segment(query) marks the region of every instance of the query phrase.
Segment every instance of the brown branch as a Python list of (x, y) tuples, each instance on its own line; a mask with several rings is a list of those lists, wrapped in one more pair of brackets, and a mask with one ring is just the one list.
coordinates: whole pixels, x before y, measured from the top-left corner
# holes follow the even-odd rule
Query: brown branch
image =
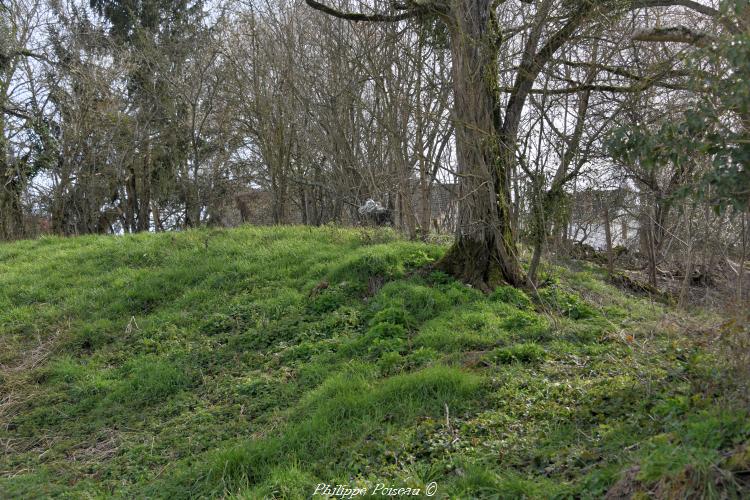
[[(653, 74), (642, 76), (633, 75), (630, 78), (640, 83), (640, 87), (643, 90), (652, 87), (658, 87), (673, 90), (690, 90), (686, 85), (678, 83), (666, 81), (667, 75), (660, 73), (653, 73)], [(570, 85), (577, 86), (583, 85), (578, 81), (573, 79), (558, 77), (554, 77), (559, 81), (564, 82)], [(635, 85), (631, 87), (636, 90), (639, 86)]]
[(714, 18), (733, 34), (741, 33), (741, 29), (730, 20), (723, 16), (720, 11), (711, 7), (692, 0), (633, 0), (632, 4), (632, 8), (664, 7), (677, 6), (681, 6), (710, 17)]
[(514, 136), (520, 121), (521, 112), (527, 96), (532, 89), (533, 84), (541, 70), (560, 47), (570, 39), (582, 23), (593, 7), (587, 2), (580, 5), (572, 14), (564, 25), (548, 39), (546, 43), (538, 52), (525, 55), (519, 67), (514, 87), (506, 107), (506, 116), (502, 128), (502, 135), (506, 137)]
[[(628, 70), (624, 67), (616, 66), (612, 66), (600, 63), (587, 61), (572, 61), (559, 59), (554, 61), (555, 63), (576, 68), (592, 68), (619, 76), (635, 80), (642, 80), (650, 77), (644, 75), (639, 75)], [(665, 69), (658, 69), (658, 77), (669, 78), (677, 78), (690, 76), (694, 74), (685, 70)]]
[(20, 119), (27, 120), (32, 120), (33, 116), (20, 110), (8, 107), (4, 105), (0, 105), (0, 112)]
[[(343, 12), (323, 4), (315, 0), (306, 0), (307, 5), (314, 9), (337, 18), (355, 22), (396, 22), (408, 19), (414, 17), (419, 13), (415, 10), (409, 10), (400, 14), (367, 14), (351, 12)], [(400, 8), (406, 8), (404, 5)]]
[(46, 55), (36, 53), (27, 49), (20, 49), (15, 54), (11, 54), (11, 56), (16, 55), (33, 58), (47, 62), (50, 62)]
[(720, 13), (718, 10), (711, 7), (692, 0), (634, 0), (632, 4), (633, 8), (662, 7), (677, 6), (681, 6), (711, 17), (719, 17)]
[(656, 42), (668, 42), (685, 43), (695, 45), (699, 47), (704, 47), (715, 41), (714, 37), (706, 33), (692, 30), (684, 26), (675, 26), (677, 27), (657, 28), (652, 28), (635, 31), (631, 39), (635, 41)]

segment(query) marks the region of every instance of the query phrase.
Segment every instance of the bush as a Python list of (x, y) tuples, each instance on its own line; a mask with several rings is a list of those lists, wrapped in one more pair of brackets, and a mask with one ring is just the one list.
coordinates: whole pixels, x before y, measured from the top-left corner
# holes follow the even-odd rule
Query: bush
[(346, 304), (349, 297), (346, 289), (340, 285), (326, 289), (319, 293), (312, 296), (308, 305), (308, 310), (314, 313), (321, 314), (333, 312)]
[(556, 286), (550, 286), (539, 291), (539, 302), (544, 306), (559, 312), (561, 314), (575, 320), (590, 318), (596, 316), (596, 311), (578, 296), (572, 293), (567, 292)]
[(205, 321), (200, 330), (209, 335), (215, 335), (232, 332), (237, 326), (237, 321), (233, 318), (226, 314), (220, 313), (214, 313)]
[(388, 306), (376, 313), (370, 321), (370, 325), (376, 325), (380, 323), (387, 323), (395, 325), (399, 325), (405, 328), (413, 327), (415, 322), (412, 316), (408, 313), (403, 308)]
[(414, 323), (419, 324), (435, 316), (452, 305), (448, 297), (438, 289), (432, 288), (413, 281), (400, 281), (386, 284), (380, 291), (375, 300), (375, 309), (391, 308), (400, 309), (406, 312), (408, 318), (413, 318)]
[(269, 498), (292, 499), (305, 498), (310, 495), (311, 485), (315, 485), (321, 481), (303, 471), (297, 464), (291, 466), (277, 467), (271, 470), (268, 475), (269, 477), (258, 486), (254, 488), (244, 490), (236, 495), (237, 500), (251, 500), (261, 498)]
[(397, 242), (393, 243), (368, 246), (358, 249), (341, 265), (330, 274), (330, 281), (334, 282), (349, 281), (364, 283), (371, 277), (378, 277), (388, 280), (403, 277), (407, 270), (422, 267), (434, 261), (441, 253), (440, 249), (433, 247), (424, 247), (416, 244), (404, 242)]
[(519, 289), (511, 286), (505, 286), (501, 286), (494, 290), (490, 296), (490, 300), (510, 304), (520, 309), (532, 309), (532, 302), (526, 293)]
[(397, 373), (404, 366), (404, 358), (397, 352), (393, 351), (389, 351), (383, 353), (378, 361), (378, 365), (382, 375), (391, 375)]
[(515, 334), (520, 337), (527, 338), (533, 338), (541, 340), (548, 331), (548, 325), (545, 319), (541, 316), (533, 312), (529, 312), (521, 310), (511, 310), (503, 319), (501, 324), (504, 329)]
[(444, 352), (489, 348), (507, 340), (509, 336), (507, 331), (503, 327), (503, 319), (496, 311), (484, 304), (475, 304), (470, 307), (462, 308), (454, 308), (424, 324), (415, 339), (416, 345)]
[(501, 364), (521, 363), (528, 364), (542, 361), (546, 356), (546, 352), (538, 345), (531, 343), (525, 343), (523, 344), (518, 344), (508, 347), (496, 349), (489, 354), (488, 358), (492, 361)]

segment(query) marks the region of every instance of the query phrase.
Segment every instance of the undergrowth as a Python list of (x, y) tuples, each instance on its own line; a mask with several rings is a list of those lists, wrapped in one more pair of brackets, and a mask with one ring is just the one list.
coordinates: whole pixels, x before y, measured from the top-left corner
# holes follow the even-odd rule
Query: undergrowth
[(392, 232), (323, 228), (275, 227), (110, 237), (48, 238), (0, 246), (0, 497), (159, 497), (307, 498), (319, 482), (373, 488), (377, 483), (422, 489), (435, 480), (439, 498), (588, 498), (628, 496), (739, 498), (748, 494), (750, 420), (742, 407), (728, 403), (727, 386), (717, 383), (722, 358), (707, 346), (709, 332), (682, 329), (687, 317), (641, 297), (631, 297), (605, 283), (599, 268), (554, 268), (536, 297), (506, 286), (486, 295), (427, 268), (445, 252), (443, 245), (402, 242)]

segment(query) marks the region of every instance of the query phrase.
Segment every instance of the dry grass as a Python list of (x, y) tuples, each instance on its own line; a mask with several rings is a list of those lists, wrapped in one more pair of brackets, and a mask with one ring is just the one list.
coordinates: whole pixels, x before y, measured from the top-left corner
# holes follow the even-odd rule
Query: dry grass
[[(23, 413), (25, 408), (34, 402), (38, 394), (37, 386), (30, 379), (34, 371), (44, 365), (55, 353), (60, 343), (61, 331), (59, 329), (47, 338), (43, 339), (37, 336), (32, 344), (25, 349), (16, 350), (17, 355), (12, 358), (12, 363), (0, 364), (0, 424), (7, 433), (14, 419)], [(38, 452), (41, 458), (55, 440), (48, 436), (38, 436), (34, 438), (8, 438), (0, 440), (0, 449), (6, 454), (34, 451)], [(12, 337), (6, 337), (0, 336), (0, 350), (9, 349)], [(23, 470), (0, 470), (0, 477), (12, 477), (23, 472)]]

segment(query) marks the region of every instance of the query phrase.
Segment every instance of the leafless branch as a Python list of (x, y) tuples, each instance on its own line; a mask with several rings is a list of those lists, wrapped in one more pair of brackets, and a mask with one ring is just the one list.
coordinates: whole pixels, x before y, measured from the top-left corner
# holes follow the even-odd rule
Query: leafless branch
[[(355, 22), (396, 22), (405, 20), (416, 16), (419, 12), (415, 9), (410, 9), (398, 14), (367, 14), (355, 12), (345, 12), (335, 9), (315, 0), (306, 0), (306, 4), (314, 9), (337, 18)], [(406, 5), (401, 5), (400, 9), (407, 9)]]
[(692, 44), (701, 47), (707, 46), (716, 39), (712, 36), (704, 32), (696, 31), (684, 26), (674, 26), (676, 27), (658, 28), (651, 28), (636, 31), (631, 38), (635, 41), (656, 42), (671, 42)]

